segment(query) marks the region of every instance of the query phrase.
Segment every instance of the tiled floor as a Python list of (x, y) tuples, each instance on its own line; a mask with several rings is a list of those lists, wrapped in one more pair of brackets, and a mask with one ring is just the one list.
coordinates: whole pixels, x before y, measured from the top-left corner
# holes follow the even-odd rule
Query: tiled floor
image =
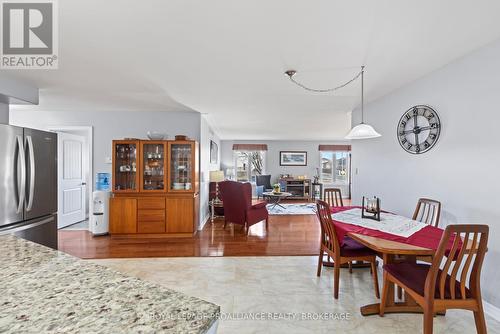
[[(422, 333), (422, 314), (389, 314), (382, 318), (378, 316), (362, 317), (359, 312), (359, 307), (376, 301), (370, 275), (368, 269), (357, 269), (351, 274), (346, 270), (341, 270), (340, 293), (339, 299), (335, 301), (332, 296), (332, 269), (324, 268), (321, 278), (316, 277), (316, 258), (308, 256), (294, 257), (223, 257), (201, 258), (163, 258), (90, 260), (96, 263), (110, 267), (114, 269), (215, 303), (221, 306), (223, 312), (243, 317), (262, 312), (295, 313), (301, 318), (301, 313), (312, 314), (341, 314), (348, 313), (350, 320), (224, 320), (220, 322), (219, 333), (336, 333), (398, 333)], [(435, 333), (475, 333), (474, 321), (472, 312), (456, 310), (449, 310), (445, 317), (436, 317), (434, 321)], [(487, 317), (489, 334), (500, 333), (500, 323)]]

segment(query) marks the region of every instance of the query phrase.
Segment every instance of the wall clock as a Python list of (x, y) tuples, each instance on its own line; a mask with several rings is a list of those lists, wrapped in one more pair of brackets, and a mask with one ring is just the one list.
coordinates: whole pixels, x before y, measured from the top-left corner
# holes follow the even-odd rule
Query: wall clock
[(441, 123), (438, 115), (435, 110), (428, 106), (424, 105), (416, 105), (405, 112), (400, 119), (397, 129), (397, 135), (399, 143), (404, 150), (412, 154), (420, 154), (429, 151), (436, 143), (439, 137), (441, 129)]

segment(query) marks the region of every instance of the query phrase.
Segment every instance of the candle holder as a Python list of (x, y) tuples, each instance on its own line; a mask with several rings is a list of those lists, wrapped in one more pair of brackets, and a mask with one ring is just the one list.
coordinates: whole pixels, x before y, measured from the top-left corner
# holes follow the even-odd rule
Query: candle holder
[(378, 221), (380, 221), (380, 199), (376, 197), (372, 199), (363, 197), (362, 206), (362, 218), (366, 218), (371, 219)]

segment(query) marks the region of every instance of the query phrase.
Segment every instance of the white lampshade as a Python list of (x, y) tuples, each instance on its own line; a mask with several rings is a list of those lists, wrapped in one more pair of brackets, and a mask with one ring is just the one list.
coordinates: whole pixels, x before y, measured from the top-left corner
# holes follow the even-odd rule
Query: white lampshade
[(362, 123), (352, 128), (351, 130), (345, 138), (346, 139), (367, 139), (379, 137), (381, 136), (373, 127), (367, 124)]
[(220, 182), (224, 181), (224, 172), (219, 170), (217, 171), (210, 171), (209, 178), (210, 176), (210, 182)]

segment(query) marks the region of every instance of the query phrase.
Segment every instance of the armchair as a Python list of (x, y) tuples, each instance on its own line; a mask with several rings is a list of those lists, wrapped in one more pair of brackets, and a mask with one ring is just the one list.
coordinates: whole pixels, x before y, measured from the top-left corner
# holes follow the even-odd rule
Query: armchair
[(272, 190), (272, 186), (270, 181), (271, 179), (271, 175), (257, 175), (255, 178), (257, 190), (257, 198), (263, 197), (263, 192), (273, 191)]
[(225, 216), (224, 229), (228, 222), (243, 225), (246, 227), (246, 233), (248, 236), (249, 227), (259, 222), (265, 221), (267, 230), (268, 224), (268, 213), (265, 202), (262, 202), (252, 205), (251, 187), (250, 183), (243, 183), (232, 181), (224, 181), (219, 184), (220, 193), (223, 203)]

